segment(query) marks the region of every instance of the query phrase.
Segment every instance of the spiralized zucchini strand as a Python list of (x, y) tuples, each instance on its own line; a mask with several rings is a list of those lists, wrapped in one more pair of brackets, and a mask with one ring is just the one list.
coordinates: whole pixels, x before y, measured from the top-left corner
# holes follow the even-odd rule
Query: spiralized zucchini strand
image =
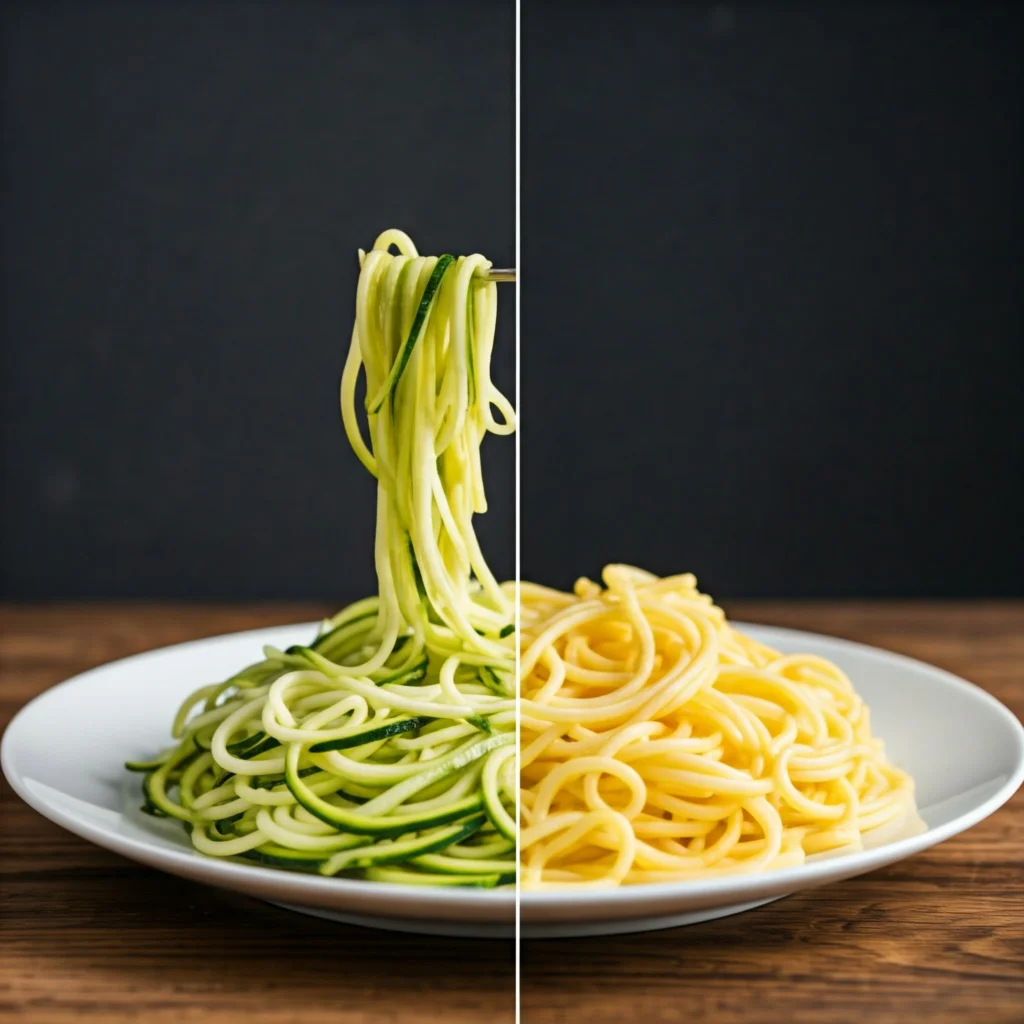
[[(307, 646), (264, 649), (264, 658), (221, 683), (206, 683), (184, 701), (171, 729), (176, 744), (150, 762), (128, 763), (144, 773), (145, 812), (183, 820), (197, 850), (210, 856), (242, 856), (264, 864), (406, 884), (496, 886), (515, 880), (515, 639), (512, 589), (500, 586), (487, 566), (473, 527), (473, 515), (487, 511), (479, 451), (486, 433), (513, 433), (516, 414), (489, 377), (497, 311), (497, 288), (485, 278), (490, 262), (481, 255), (421, 257), (407, 234), (389, 229), (361, 257), (355, 321), (340, 386), (342, 421), (355, 454), (377, 481), (376, 569), (379, 593), (349, 606), (327, 621)], [(365, 375), (365, 437), (356, 395), (360, 375)]]

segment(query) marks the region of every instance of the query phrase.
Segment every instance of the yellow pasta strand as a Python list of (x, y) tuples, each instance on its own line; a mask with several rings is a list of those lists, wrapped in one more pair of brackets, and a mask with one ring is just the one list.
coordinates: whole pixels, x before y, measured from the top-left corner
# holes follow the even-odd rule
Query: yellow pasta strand
[(734, 630), (710, 597), (699, 592), (693, 575), (659, 578), (630, 566), (610, 565), (603, 572), (604, 587), (582, 578), (571, 595), (526, 583), (521, 584), (521, 666), (520, 847), (522, 888), (595, 887), (701, 878), (794, 866), (809, 856), (854, 851), (898, 832), (921, 831), (910, 777), (890, 764), (870, 730), (868, 710), (841, 669), (812, 655), (784, 655)]

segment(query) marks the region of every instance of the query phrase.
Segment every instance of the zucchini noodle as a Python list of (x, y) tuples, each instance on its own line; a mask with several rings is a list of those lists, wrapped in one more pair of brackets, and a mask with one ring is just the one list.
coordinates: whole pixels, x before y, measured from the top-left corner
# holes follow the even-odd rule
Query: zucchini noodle
[[(497, 309), (497, 287), (484, 276), (491, 265), (483, 256), (422, 258), (404, 232), (385, 231), (361, 260), (352, 339), (341, 382), (341, 409), (346, 432), (358, 458), (377, 481), (376, 564), (379, 594), (354, 603), (326, 622), (308, 645), (264, 649), (264, 658), (225, 681), (202, 686), (185, 700), (172, 726), (174, 745), (152, 761), (127, 765), (144, 773), (145, 812), (183, 820), (198, 851), (212, 856), (245, 857), (265, 864), (409, 884), (496, 886), (515, 880), (515, 652), (513, 590), (496, 582), (481, 552), (471, 518), (487, 509), (479, 446), (487, 433), (508, 434), (516, 429), (513, 408), (489, 378)], [(368, 442), (360, 432), (356, 393), (360, 371), (365, 372)]]
[(783, 655), (733, 629), (690, 574), (662, 579), (629, 566), (611, 565), (602, 573), (606, 588), (582, 578), (571, 595), (525, 583), (521, 584), (521, 749), (520, 803), (522, 888), (593, 887), (706, 878), (737, 872), (754, 872), (801, 864), (807, 856), (850, 852), (923, 827), (915, 808), (912, 779), (886, 760), (881, 741), (872, 737), (868, 709), (840, 669), (824, 659), (808, 655)]

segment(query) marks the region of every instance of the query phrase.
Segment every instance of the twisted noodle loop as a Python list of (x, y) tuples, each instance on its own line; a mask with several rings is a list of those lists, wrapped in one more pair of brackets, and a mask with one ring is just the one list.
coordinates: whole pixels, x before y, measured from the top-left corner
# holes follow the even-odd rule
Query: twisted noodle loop
[(783, 655), (734, 630), (690, 574), (660, 579), (630, 566), (610, 565), (602, 574), (607, 590), (584, 578), (570, 595), (525, 583), (521, 587), (521, 879), (524, 889), (557, 886), (609, 886), (756, 871), (801, 863), (807, 855), (854, 850), (898, 828), (918, 828), (911, 779), (886, 761), (880, 741), (871, 736), (868, 710), (838, 666), (812, 655)]

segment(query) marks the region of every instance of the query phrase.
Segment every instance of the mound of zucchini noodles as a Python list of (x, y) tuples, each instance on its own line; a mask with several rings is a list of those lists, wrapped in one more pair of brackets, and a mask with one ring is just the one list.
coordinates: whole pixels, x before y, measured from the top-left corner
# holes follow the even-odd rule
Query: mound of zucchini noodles
[[(185, 821), (197, 850), (213, 856), (238, 856), (278, 866), (411, 884), (495, 886), (515, 880), (515, 651), (513, 591), (495, 582), (478, 545), (471, 517), (487, 510), (479, 454), (484, 434), (514, 431), (514, 411), (489, 378), (498, 297), (484, 257), (420, 257), (407, 235), (391, 229), (361, 259), (354, 330), (341, 384), (342, 417), (352, 447), (378, 483), (375, 559), (380, 595), (357, 602), (330, 619), (308, 645), (264, 650), (264, 658), (224, 681), (200, 687), (184, 702), (172, 726), (174, 745), (152, 761), (127, 765), (144, 773), (145, 811)], [(356, 383), (365, 370), (369, 443), (362, 436), (356, 410)]]

